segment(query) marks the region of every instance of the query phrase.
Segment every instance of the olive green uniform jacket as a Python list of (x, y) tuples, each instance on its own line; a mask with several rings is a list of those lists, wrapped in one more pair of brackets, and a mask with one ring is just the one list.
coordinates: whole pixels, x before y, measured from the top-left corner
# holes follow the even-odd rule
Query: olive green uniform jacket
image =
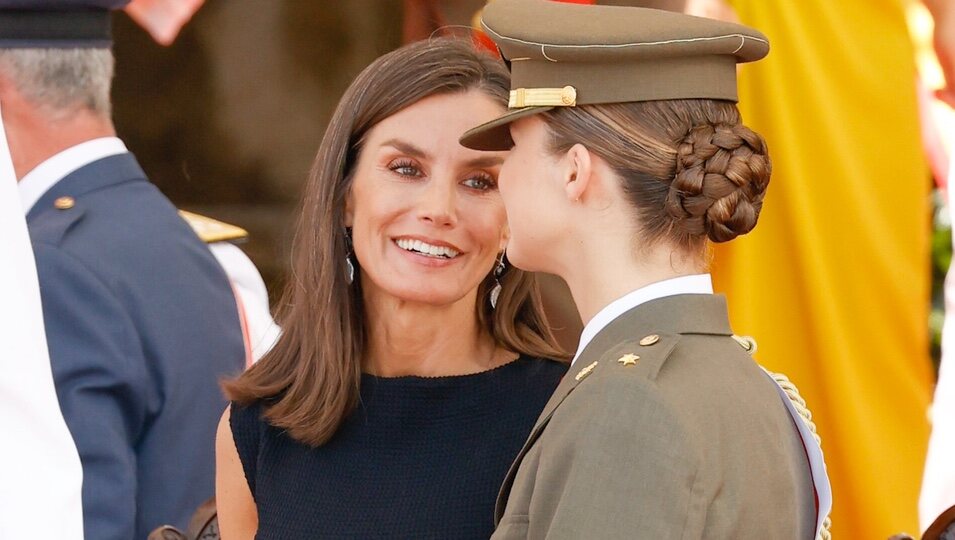
[(813, 539), (816, 525), (815, 495), (807, 455), (798, 431), (774, 383), (732, 337), (723, 296), (686, 294), (657, 299), (637, 306), (611, 322), (583, 350), (545, 408), (507, 476), (498, 501), (494, 540), (529, 539), (801, 539)]

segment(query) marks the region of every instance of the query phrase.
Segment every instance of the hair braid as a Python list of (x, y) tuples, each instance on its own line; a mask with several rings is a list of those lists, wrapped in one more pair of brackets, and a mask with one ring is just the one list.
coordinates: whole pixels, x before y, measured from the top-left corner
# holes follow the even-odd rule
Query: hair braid
[(771, 166), (766, 143), (757, 133), (744, 126), (735, 102), (709, 99), (683, 99), (595, 105), (561, 108), (542, 113), (552, 137), (552, 152), (565, 152), (580, 142), (608, 163), (619, 177), (623, 193), (632, 206), (640, 245), (666, 241), (676, 250), (689, 254), (705, 255), (706, 242), (724, 242), (751, 231), (756, 224), (770, 177)]
[(756, 224), (770, 177), (771, 165), (763, 138), (742, 124), (720, 124), (695, 125), (677, 146), (676, 172), (668, 192), (665, 205), (667, 211), (688, 234), (705, 235), (714, 242), (724, 242), (751, 231)]

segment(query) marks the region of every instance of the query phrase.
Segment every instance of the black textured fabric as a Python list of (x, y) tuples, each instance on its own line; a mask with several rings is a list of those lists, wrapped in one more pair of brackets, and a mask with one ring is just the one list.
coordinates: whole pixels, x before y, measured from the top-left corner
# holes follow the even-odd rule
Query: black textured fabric
[(232, 406), (231, 425), (238, 452), (260, 514), (257, 540), (336, 539), (487, 539), (493, 531), (493, 507), (502, 480), (543, 407), (567, 369), (565, 364), (523, 357), (496, 369), (472, 375), (432, 378), (411, 377), (385, 378), (362, 375), (360, 404), (328, 444), (315, 449), (302, 444), (262, 420), (260, 406)]

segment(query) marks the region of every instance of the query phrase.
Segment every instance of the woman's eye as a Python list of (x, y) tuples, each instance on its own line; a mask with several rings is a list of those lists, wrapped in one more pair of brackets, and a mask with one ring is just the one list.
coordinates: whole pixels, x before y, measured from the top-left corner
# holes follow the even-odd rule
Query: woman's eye
[(492, 189), (495, 187), (495, 182), (490, 176), (480, 175), (466, 179), (463, 183), (466, 187), (477, 190), (484, 191)]
[(400, 161), (395, 161), (387, 167), (393, 172), (402, 176), (411, 176), (415, 177), (422, 176), (421, 170), (419, 169), (417, 165), (412, 162)]

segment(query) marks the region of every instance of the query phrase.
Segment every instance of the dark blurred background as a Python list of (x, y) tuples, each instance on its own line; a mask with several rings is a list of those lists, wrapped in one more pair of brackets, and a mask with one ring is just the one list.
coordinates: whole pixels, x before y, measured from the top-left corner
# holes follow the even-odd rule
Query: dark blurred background
[[(258, 267), (268, 287), (272, 304), (279, 298), (288, 267), (289, 249), (300, 193), (330, 115), (349, 82), (373, 59), (407, 42), (440, 31), (469, 35), (476, 16), (487, 0), (206, 0), (170, 46), (159, 45), (127, 15), (119, 12), (114, 19), (116, 74), (114, 85), (114, 116), (118, 132), (156, 185), (181, 208), (239, 225), (251, 233), (243, 248)], [(598, 3), (640, 5), (682, 10), (683, 0), (606, 0)], [(576, 314), (571, 304), (564, 322), (576, 342)]]

